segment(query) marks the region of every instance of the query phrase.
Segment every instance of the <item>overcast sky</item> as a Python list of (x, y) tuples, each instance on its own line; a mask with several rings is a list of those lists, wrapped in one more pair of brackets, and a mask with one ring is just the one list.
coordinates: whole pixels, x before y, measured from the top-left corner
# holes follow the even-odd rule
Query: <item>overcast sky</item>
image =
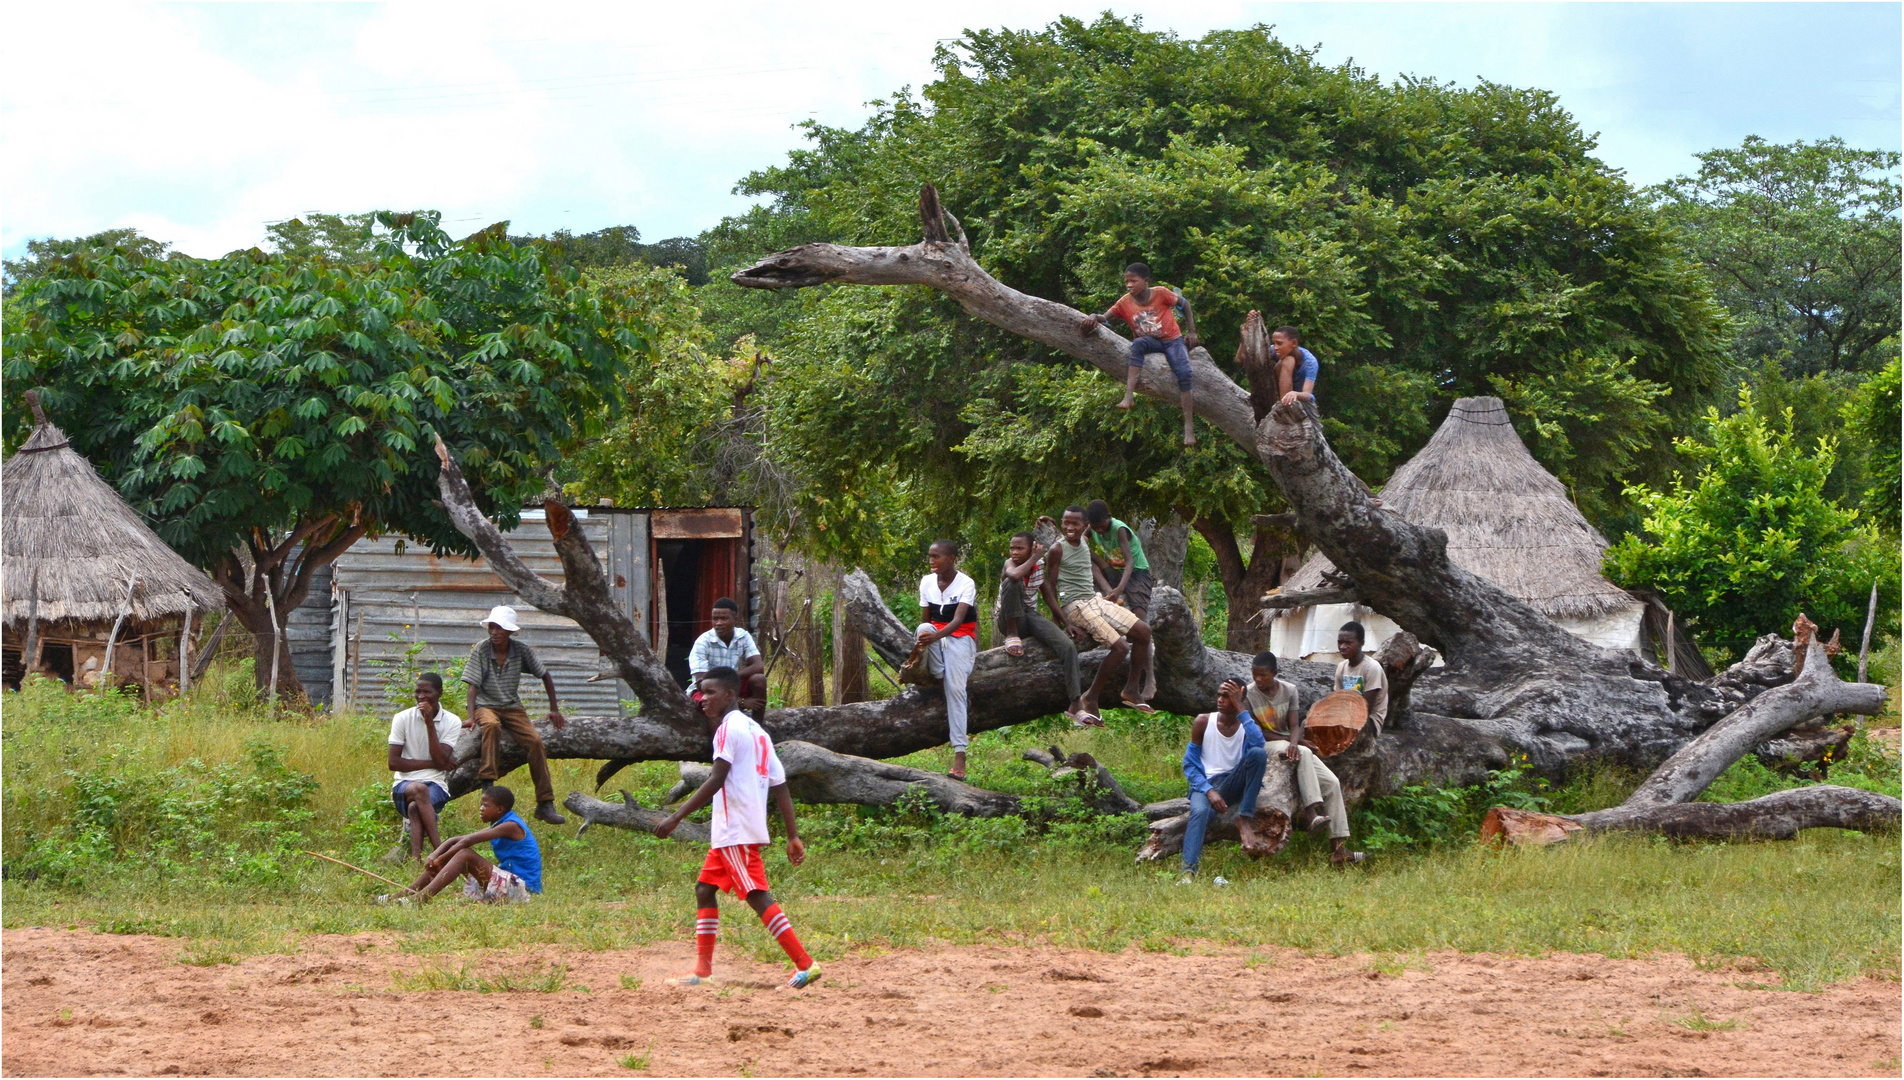
[(808, 3), (795, 4), (481, 5), (9, 5), (2, 28), (0, 248), (16, 257), (28, 239), (131, 226), (199, 255), (257, 244), (267, 223), (308, 211), (438, 208), (457, 236), (505, 217), (529, 232), (636, 224), (648, 240), (695, 233), (747, 205), (730, 190), (746, 171), (775, 163), (800, 142), (794, 123), (859, 124), (867, 100), (930, 80), (933, 46), (970, 26), (1039, 28), (1062, 14), (1145, 13), (1146, 26), (1187, 36), (1269, 22), (1286, 42), (1320, 47), (1325, 62), (1352, 61), (1387, 80), (1405, 73), (1470, 84), (1479, 78), (1552, 90), (1587, 131), (1599, 134), (1599, 155), (1641, 185), (1691, 170), (1693, 153), (1759, 135), (1779, 142), (1839, 135), (1860, 148), (1900, 148), (1900, 4), (1430, 4), (1182, 3), (1154, 6), (967, 0), (955, 5)]

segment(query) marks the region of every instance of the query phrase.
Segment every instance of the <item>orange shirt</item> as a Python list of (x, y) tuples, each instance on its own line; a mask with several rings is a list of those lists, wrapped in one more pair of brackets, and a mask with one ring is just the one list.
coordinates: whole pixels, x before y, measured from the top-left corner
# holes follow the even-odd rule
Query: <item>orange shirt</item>
[(1173, 309), (1178, 301), (1177, 295), (1167, 288), (1152, 287), (1148, 302), (1141, 307), (1127, 292), (1111, 309), (1112, 316), (1126, 321), (1138, 336), (1151, 336), (1167, 342), (1182, 336)]

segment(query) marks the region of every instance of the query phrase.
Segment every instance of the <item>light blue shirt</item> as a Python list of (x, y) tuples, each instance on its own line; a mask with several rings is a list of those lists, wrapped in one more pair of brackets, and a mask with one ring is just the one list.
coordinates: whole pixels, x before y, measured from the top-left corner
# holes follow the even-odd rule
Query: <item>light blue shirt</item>
[(718, 667), (729, 667), (738, 670), (743, 661), (761, 655), (754, 640), (746, 629), (737, 626), (733, 628), (731, 642), (722, 642), (716, 630), (710, 629), (696, 639), (689, 656), (690, 673), (697, 676)]
[(1298, 362), (1292, 382), (1292, 390), (1299, 392), (1303, 390), (1305, 383), (1317, 380), (1318, 374), (1318, 362), (1315, 356), (1305, 348), (1298, 346)]

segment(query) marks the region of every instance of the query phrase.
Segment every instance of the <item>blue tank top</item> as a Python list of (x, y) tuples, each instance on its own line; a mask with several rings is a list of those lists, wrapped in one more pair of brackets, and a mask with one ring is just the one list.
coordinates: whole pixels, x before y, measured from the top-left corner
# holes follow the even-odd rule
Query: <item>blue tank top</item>
[(501, 837), (492, 838), (490, 842), (498, 865), (523, 880), (530, 892), (539, 894), (541, 890), (541, 861), (538, 844), (526, 821), (512, 810), (496, 821), (496, 826), (513, 821), (523, 829), (524, 837), (520, 840), (511, 840)]

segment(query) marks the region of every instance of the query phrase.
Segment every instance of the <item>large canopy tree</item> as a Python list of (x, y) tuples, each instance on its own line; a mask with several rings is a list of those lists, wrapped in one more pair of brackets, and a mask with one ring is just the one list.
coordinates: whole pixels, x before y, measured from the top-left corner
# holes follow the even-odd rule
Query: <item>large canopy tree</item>
[[(940, 75), (915, 97), (897, 93), (859, 130), (810, 127), (811, 145), (739, 187), (769, 203), (707, 235), (711, 260), (729, 268), (799, 242), (882, 243), (915, 227), (918, 184), (934, 181), (984, 267), (1011, 288), (1101, 311), (1117, 294), (1123, 265), (1140, 258), (1194, 300), (1203, 337), (1226, 371), (1247, 311), (1296, 325), (1323, 363), (1324, 430), (1344, 461), (1374, 484), (1422, 444), (1454, 396), (1500, 393), (1538, 455), (1596, 516), (1622, 503), (1629, 479), (1662, 475), (1672, 433), (1688, 429), (1720, 382), (1727, 323), (1673, 233), (1618, 175), (1590, 156), (1594, 146), (1548, 93), (1484, 84), (1466, 90), (1413, 79), (1387, 85), (1350, 66), (1329, 67), (1261, 27), (1185, 40), (1107, 16), (1090, 24), (1066, 18), (1038, 32), (973, 31), (938, 52)], [(1131, 418), (1109, 409), (1115, 390), (1044, 345), (1001, 333), (930, 291), (867, 296), (823, 289), (807, 299), (708, 300), (723, 326), (760, 332), (799, 376), (777, 381), (771, 449), (841, 483), (813, 485), (829, 499), (859, 499), (856, 477), (905, 481), (913, 518), (971, 530), (1053, 508), (1053, 490), (1151, 514), (1179, 506), (1210, 535), (1246, 533), (1247, 512), (1280, 508), (1262, 468), (1229, 446), (1182, 453), (1146, 404)], [(1238, 553), (1226, 563), (1226, 584), (1238, 586), (1252, 564)]]
[(1699, 155), (1699, 171), (1663, 184), (1652, 193), (1717, 283), (1719, 297), (1738, 322), (1737, 353), (1752, 367), (1767, 359), (1778, 362), (1790, 376), (1835, 372), (1873, 373), (1899, 353), (1901, 254), (1899, 153), (1855, 149), (1838, 138), (1775, 145), (1754, 135), (1735, 148), (1716, 149)]
[[(617, 409), (616, 386), (639, 361), (653, 361), (657, 332), (635, 291), (548, 268), (535, 249), (508, 242), (502, 223), (453, 243), (434, 212), (378, 215), (365, 247), (341, 258), (321, 236), (276, 254), (252, 249), (209, 260), (160, 253), (131, 242), (76, 246), (36, 265), (9, 300), (4, 372), (12, 393), (35, 387), (77, 447), (173, 547), (214, 574), (241, 622), (267, 650), (287, 612), (303, 600), (314, 572), (365, 534), (400, 533), (440, 550), (474, 551), (437, 505), (435, 437), (456, 448), (477, 499), (505, 525), (544, 487), (561, 443), (597, 432)], [(279, 676), (296, 686), (289, 663)]]

